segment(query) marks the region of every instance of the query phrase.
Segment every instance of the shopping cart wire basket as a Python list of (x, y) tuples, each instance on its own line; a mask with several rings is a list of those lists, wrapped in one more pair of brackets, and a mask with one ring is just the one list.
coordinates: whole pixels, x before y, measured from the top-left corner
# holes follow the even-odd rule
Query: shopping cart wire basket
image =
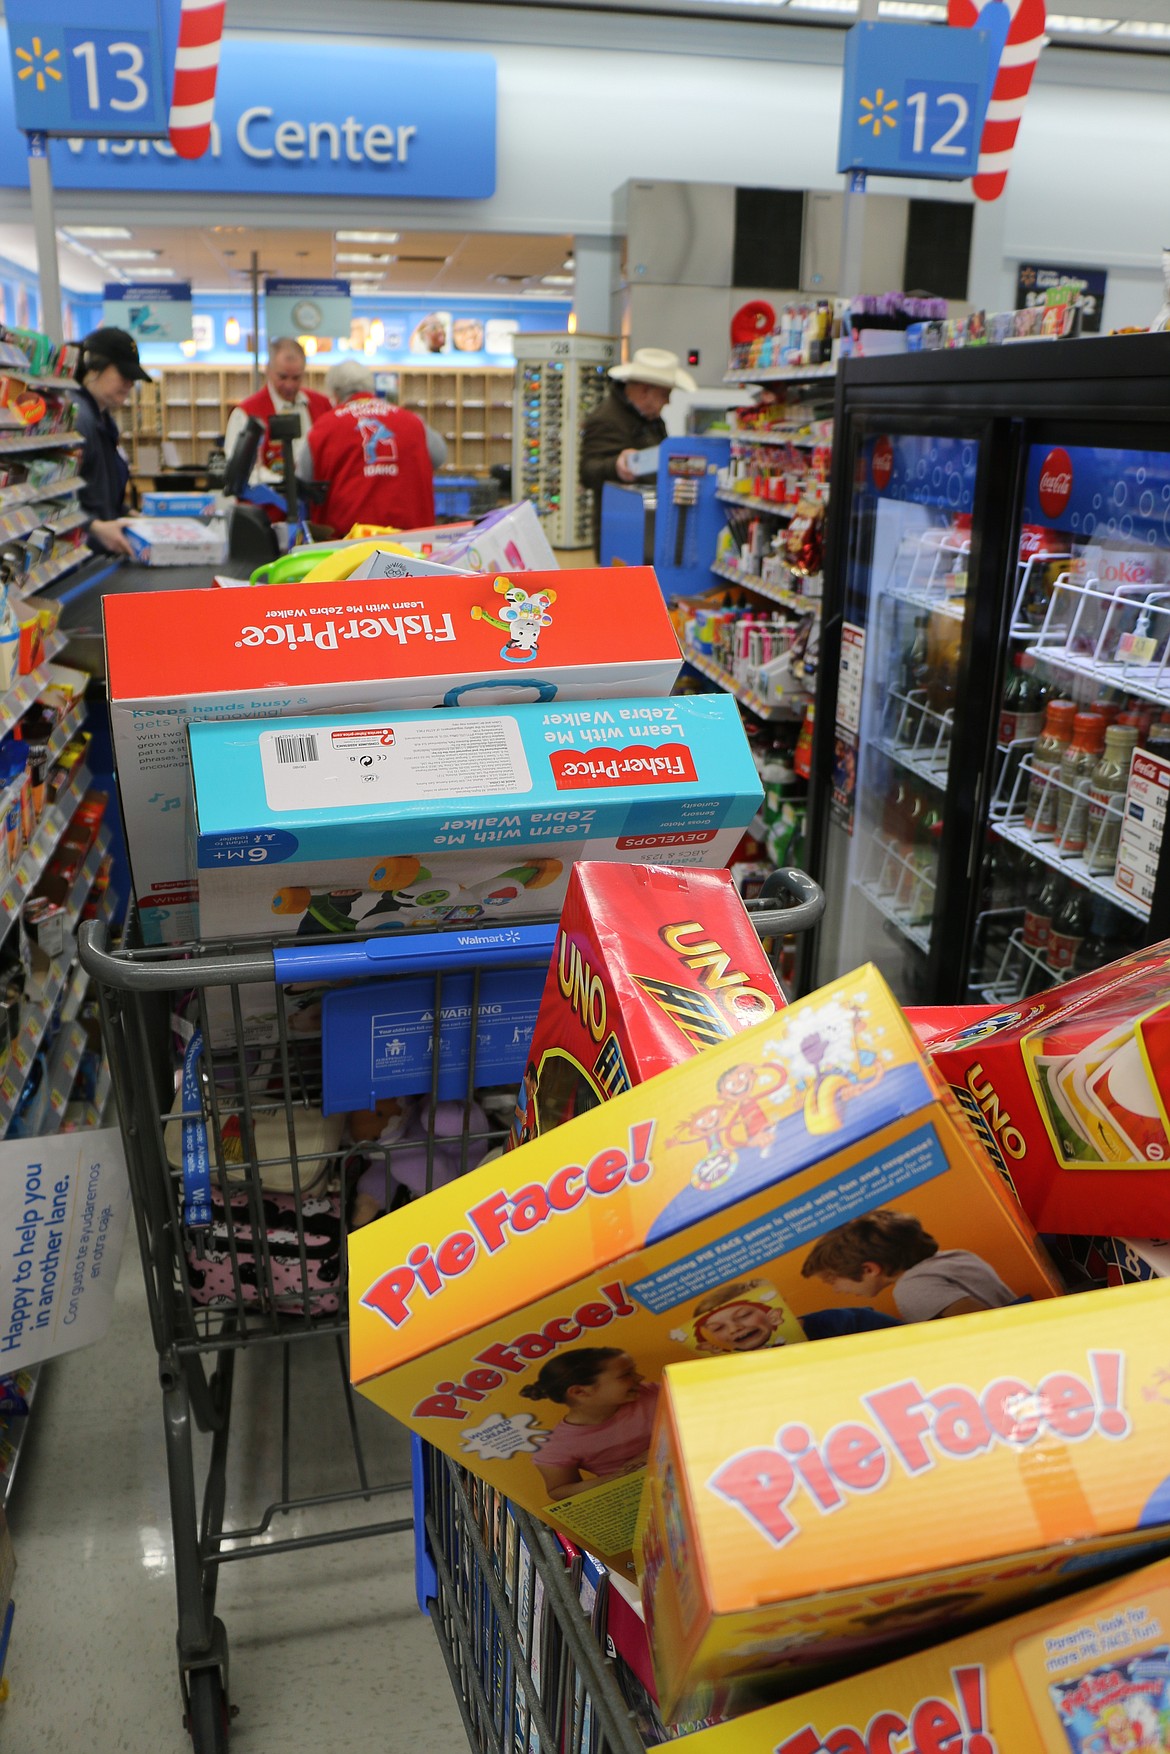
[[(426, 1191), (503, 1145), (518, 1079), (496, 1092), (495, 1112), (478, 1104), (481, 992), (498, 976), (547, 971), (555, 938), (555, 922), (336, 938), (140, 947), (109, 951), (103, 924), (84, 926), (79, 958), (96, 985), (125, 1152), (162, 1396), (175, 1560), (180, 1691), (196, 1754), (217, 1754), (228, 1746), (228, 1635), (214, 1611), (221, 1567), (263, 1554), (422, 1529), (432, 1557), (427, 1601), (475, 1750), (511, 1748), (512, 1720), (519, 1712), (524, 1754), (566, 1754), (638, 1747), (599, 1650), (570, 1592), (550, 1534), (439, 1458), (427, 1462), (429, 1490), (412, 1511), (409, 1476), (382, 1479), (368, 1458), (360, 1408), (348, 1381), (346, 1229), (371, 1170), (384, 1189)], [(458, 1071), (460, 1101), (423, 1104), (409, 1136), (376, 1138), (357, 1148), (342, 1135), (342, 1117), (324, 1114), (320, 988), (374, 981), (423, 1001), (423, 1091), (449, 1090)], [(280, 1354), (279, 1489), (254, 1521), (225, 1524), (233, 1391), (239, 1351), (264, 1346)], [(298, 1493), (294, 1433), (319, 1433), (326, 1415), (315, 1402), (298, 1418), (295, 1397), (306, 1376), (297, 1359), (306, 1350), (331, 1353), (348, 1445), (335, 1489)], [(492, 1543), (503, 1524), (523, 1532), (520, 1546), (546, 1600), (565, 1609), (570, 1627), (556, 1642), (558, 1692), (543, 1692), (516, 1618), (518, 1597), (492, 1557)], [(824, 910), (820, 888), (798, 870), (774, 872), (748, 910), (765, 941), (810, 929)], [(444, 1018), (444, 995), (457, 992), (464, 1031), (456, 1038), (432, 1020)], [(546, 1701), (577, 1697), (577, 1728), (555, 1720)], [(201, 1487), (196, 1484), (195, 1430), (211, 1435)], [(383, 1517), (364, 1508), (388, 1500)]]

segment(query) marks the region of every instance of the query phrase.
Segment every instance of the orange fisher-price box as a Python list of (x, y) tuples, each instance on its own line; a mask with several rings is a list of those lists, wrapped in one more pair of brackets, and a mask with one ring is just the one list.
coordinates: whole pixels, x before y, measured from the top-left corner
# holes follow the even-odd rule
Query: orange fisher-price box
[(1099, 970), (1004, 1009), (963, 1016), (950, 1034), (933, 1033), (927, 1048), (933, 1062), (967, 1112), (992, 1159), (1011, 1180), (1029, 1216), (1043, 1233), (1170, 1236), (1170, 942), (1141, 949)]
[(787, 1688), (815, 1665), (871, 1663), (915, 1637), (983, 1617), (1103, 1567), (1159, 1552), (1170, 1539), (1170, 1283), (1094, 1292), (724, 1363), (718, 1368), (683, 1363), (666, 1369), (635, 1547), (661, 1708), (667, 1716), (699, 1716), (711, 1689)]
[(1163, 1754), (1170, 1749), (1170, 1560), (1159, 1560), (1115, 1581), (1090, 1588), (957, 1639), (687, 1737), (686, 1754)]
[(1055, 1294), (1058, 1287), (1019, 1208), (978, 1151), (951, 1102), (939, 1090), (878, 970), (870, 965), (349, 1237), (351, 1374), (368, 1398), (572, 1539), (617, 1564), (627, 1564), (663, 1367), (685, 1358), (711, 1357), (714, 1376), (756, 1351), (808, 1351), (804, 1339), (899, 1324)]
[(268, 586), (261, 591), (190, 590), (106, 596), (103, 605), (111, 733), (140, 923), (146, 943), (179, 942), (195, 936), (197, 891), (188, 867), (188, 723), (333, 713), (669, 696), (681, 666), (678, 643), (652, 567), (502, 577), (478, 576), (422, 577)]
[(785, 1002), (766, 954), (728, 871), (585, 862), (574, 865), (561, 911), (556, 942), (535, 1025), (510, 1145), (522, 1144), (702, 1050), (769, 1018)]

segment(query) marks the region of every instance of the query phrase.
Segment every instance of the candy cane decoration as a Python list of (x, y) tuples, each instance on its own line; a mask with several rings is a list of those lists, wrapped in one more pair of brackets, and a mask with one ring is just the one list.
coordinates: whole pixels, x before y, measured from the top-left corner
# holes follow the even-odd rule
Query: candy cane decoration
[(169, 141), (181, 158), (194, 159), (203, 155), (210, 143), (216, 84), (219, 66), (226, 0), (181, 0), (180, 28), (169, 122)]
[[(1043, 40), (1046, 20), (1045, 0), (1006, 0), (1010, 22), (981, 136), (978, 169), (972, 183), (976, 198), (990, 202), (1002, 195), (1022, 114)], [(979, 26), (981, 12), (992, 0), (949, 0), (948, 22), (952, 27), (970, 28)]]

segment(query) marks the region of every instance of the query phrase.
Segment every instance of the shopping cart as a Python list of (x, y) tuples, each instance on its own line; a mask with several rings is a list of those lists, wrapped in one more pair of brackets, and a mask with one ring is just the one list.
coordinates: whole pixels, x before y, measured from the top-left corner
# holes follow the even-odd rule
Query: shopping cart
[[(110, 953), (102, 924), (82, 928), (79, 957), (95, 983), (122, 1133), (162, 1393), (178, 1607), (178, 1660), (184, 1714), (197, 1754), (226, 1750), (230, 1717), (227, 1634), (214, 1609), (221, 1568), (246, 1558), (411, 1530), (410, 1477), (374, 1478), (348, 1374), (345, 1224), (358, 1180), (374, 1155), (389, 1171), (406, 1151), (425, 1158), (424, 1186), (434, 1186), (441, 1155), (461, 1172), (506, 1137), (504, 1121), (483, 1123), (475, 1103), (481, 984), (490, 977), (547, 969), (556, 933), (552, 919), (506, 927), (155, 948), (131, 947)], [(454, 980), (467, 1021), (459, 1063), (461, 1129), (440, 1139), (434, 1103), (422, 1137), (352, 1150), (324, 1123), (321, 1042), (312, 1030), (320, 986), (374, 979), (424, 983), (424, 1017), (440, 1018)], [(481, 1659), (479, 1606), (468, 1607), (466, 1588), (492, 1596), (491, 1567), (463, 1535), (470, 1486), (450, 1474), (451, 1515), (428, 1499), (424, 1522), (438, 1570), (435, 1622), (476, 1749), (503, 1749), (500, 1713), (473, 1683)], [(234, 1373), (238, 1352), (258, 1345), (278, 1349), (281, 1358), (280, 1487), (257, 1521), (242, 1527), (225, 1523)], [(332, 1349), (350, 1444), (337, 1489), (305, 1496), (294, 1491), (294, 1433), (320, 1431), (325, 1415), (316, 1403), (304, 1421), (295, 1415), (293, 1359), (297, 1348)], [(811, 927), (824, 909), (819, 887), (797, 870), (775, 872), (748, 909), (762, 938), (773, 942)], [(607, 1690), (605, 1665), (595, 1645), (566, 1636), (583, 1702), (594, 1698), (606, 1748), (623, 1751), (638, 1746)], [(533, 1754), (562, 1754), (562, 1740), (517, 1668)], [(451, 1089), (453, 1041), (430, 1024), (430, 1090)], [(337, 1526), (337, 1517), (386, 1498), (388, 1515)], [(211, 1435), (202, 1488), (197, 1487), (195, 1430)], [(551, 1565), (546, 1531), (525, 1528), (532, 1550)], [(506, 1639), (512, 1636), (499, 1588), (492, 1606)], [(306, 1532), (277, 1538), (293, 1515)]]

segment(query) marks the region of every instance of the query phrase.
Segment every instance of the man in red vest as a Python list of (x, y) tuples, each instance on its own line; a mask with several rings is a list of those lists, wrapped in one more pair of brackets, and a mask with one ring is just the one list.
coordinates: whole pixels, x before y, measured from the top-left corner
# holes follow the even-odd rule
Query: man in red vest
[(432, 524), (434, 520), (433, 472), (424, 423), (415, 415), (374, 395), (373, 375), (366, 365), (352, 359), (332, 366), (325, 385), (334, 406), (312, 424), (299, 468), (304, 477), (329, 484), (325, 499), (314, 511), (314, 522), (330, 527), (337, 537), (344, 537), (354, 524), (384, 525), (404, 529)]
[[(259, 419), (266, 427), (273, 414), (295, 413), (300, 419), (302, 440), (315, 421), (331, 410), (328, 397), (304, 386), (306, 359), (303, 349), (295, 339), (285, 337), (274, 340), (270, 346), (264, 386), (238, 404), (229, 415), (224, 442), (225, 453), (229, 460), (250, 416)], [(281, 478), (282, 458), (280, 445), (266, 438), (258, 453), (252, 482), (273, 483)]]

